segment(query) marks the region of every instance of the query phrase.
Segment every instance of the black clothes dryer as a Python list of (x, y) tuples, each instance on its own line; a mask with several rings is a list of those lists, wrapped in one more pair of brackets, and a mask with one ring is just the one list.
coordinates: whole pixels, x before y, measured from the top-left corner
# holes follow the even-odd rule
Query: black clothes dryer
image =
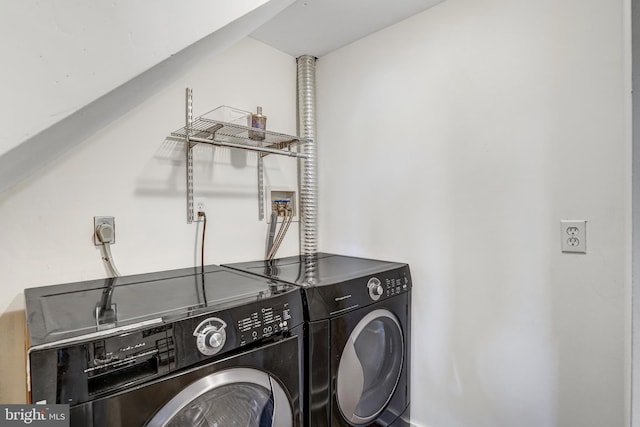
[(299, 287), (216, 266), (209, 266), (201, 273), (190, 269), (36, 288), (25, 290), (29, 340), (29, 389), (32, 403), (52, 404), (57, 403), (70, 404), (70, 426), (87, 427), (139, 427), (216, 426), (293, 427), (302, 425), (301, 392), (304, 319), (302, 297)]
[(321, 253), (311, 256), (301, 256), (226, 265), (233, 268), (270, 278), (300, 285), (304, 291), (306, 306), (305, 417), (305, 426), (409, 426), (410, 376), (411, 280), (409, 266), (405, 264)]

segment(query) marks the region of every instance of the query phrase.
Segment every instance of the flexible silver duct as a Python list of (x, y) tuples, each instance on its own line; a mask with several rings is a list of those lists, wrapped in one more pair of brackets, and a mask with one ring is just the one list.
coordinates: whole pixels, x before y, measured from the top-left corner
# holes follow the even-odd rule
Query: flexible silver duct
[(318, 205), (317, 165), (316, 127), (315, 106), (315, 73), (316, 57), (305, 55), (297, 59), (298, 120), (298, 132), (300, 137), (308, 140), (304, 147), (304, 151), (306, 155), (300, 175), (301, 183), (300, 187), (301, 237), (301, 246), (302, 254), (305, 258), (305, 283), (314, 284), (316, 279), (317, 229), (317, 209)]

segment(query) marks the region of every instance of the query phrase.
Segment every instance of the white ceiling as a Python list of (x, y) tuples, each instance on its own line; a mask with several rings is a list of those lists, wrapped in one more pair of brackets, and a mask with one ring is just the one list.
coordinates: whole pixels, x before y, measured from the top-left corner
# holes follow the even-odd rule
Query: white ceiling
[(298, 0), (251, 34), (253, 38), (296, 57), (307, 54), (320, 57), (330, 52), (436, 5), (445, 0)]

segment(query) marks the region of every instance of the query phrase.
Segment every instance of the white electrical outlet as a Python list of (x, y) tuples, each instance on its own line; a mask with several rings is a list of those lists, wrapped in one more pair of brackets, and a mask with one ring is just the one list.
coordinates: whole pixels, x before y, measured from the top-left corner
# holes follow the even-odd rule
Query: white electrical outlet
[(98, 231), (98, 227), (104, 224), (110, 226), (111, 233), (108, 236), (108, 240), (104, 243), (115, 244), (115, 220), (113, 216), (94, 216), (94, 244), (99, 247), (102, 243), (98, 236), (97, 231)]
[(577, 253), (586, 253), (586, 221), (582, 220), (561, 220), (561, 244), (562, 252)]
[(195, 222), (202, 221), (203, 217), (198, 217), (198, 212), (205, 212), (206, 214), (206, 208), (204, 199), (196, 198), (194, 200), (194, 204), (193, 221)]

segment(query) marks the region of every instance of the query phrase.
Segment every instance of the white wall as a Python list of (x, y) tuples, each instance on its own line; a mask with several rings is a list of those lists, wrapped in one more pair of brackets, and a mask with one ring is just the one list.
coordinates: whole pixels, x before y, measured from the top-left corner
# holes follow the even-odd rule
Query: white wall
[[(505, 0), (449, 0), (432, 9), (321, 58), (318, 63), (318, 121), (320, 209), (320, 249), (326, 251), (410, 262), (413, 278), (412, 418), (417, 425), (432, 427), (582, 427), (629, 426), (630, 256), (630, 122), (628, 4), (622, 0), (524, 2)], [(560, 253), (560, 219), (587, 219), (588, 255)]]
[(632, 427), (640, 426), (640, 311), (637, 307), (640, 307), (640, 3), (632, 2), (631, 24), (632, 28), (632, 86), (633, 90), (632, 99), (632, 126), (633, 146), (632, 187), (633, 191), (632, 202), (633, 223), (632, 234), (633, 238), (632, 245), (632, 304), (634, 308), (632, 314), (632, 409)]
[[(296, 134), (295, 59), (248, 37), (216, 57), (195, 62), (190, 70), (169, 84), (160, 87), (132, 110), (124, 112), (85, 140), (66, 155), (9, 191), (0, 194), (0, 269), (3, 275), (0, 298), (0, 336), (9, 344), (0, 354), (0, 402), (18, 402), (24, 399), (24, 306), (22, 291), (28, 287), (106, 277), (106, 270), (92, 239), (93, 215), (114, 215), (116, 222), (116, 243), (111, 250), (122, 275), (199, 265), (197, 244), (201, 227), (186, 224), (185, 168), (180, 147), (164, 141), (170, 132), (184, 126), (185, 86), (194, 88), (194, 115), (200, 115), (222, 104), (253, 111), (260, 104), (267, 116), (269, 129)], [(234, 152), (223, 148), (197, 147), (195, 155), (195, 196), (205, 201), (207, 216), (206, 263), (218, 263), (254, 259), (263, 256), (267, 224), (258, 220), (256, 153)], [(296, 186), (296, 159), (268, 156), (265, 160), (267, 185)], [(294, 223), (279, 253), (284, 256), (298, 253), (298, 229)]]

